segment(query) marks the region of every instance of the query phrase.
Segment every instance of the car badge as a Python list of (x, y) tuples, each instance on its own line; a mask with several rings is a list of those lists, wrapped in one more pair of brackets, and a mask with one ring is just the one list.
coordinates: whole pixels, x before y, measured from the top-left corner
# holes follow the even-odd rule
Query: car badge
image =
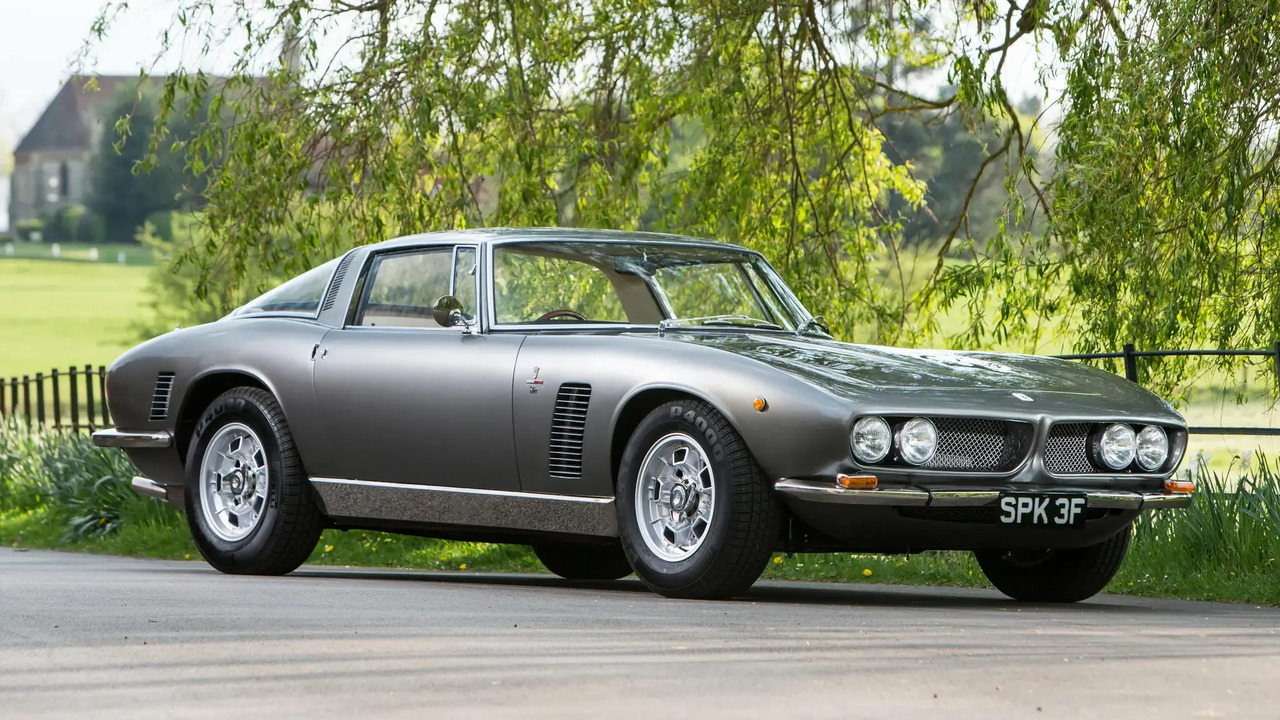
[(526, 384), (530, 386), (529, 391), (530, 394), (536, 394), (538, 389), (537, 386), (541, 385), (545, 382), (538, 378), (540, 371), (540, 367), (534, 367), (533, 372), (533, 378), (526, 380)]
[(1033, 402), (1033, 398), (1026, 394), (1021, 392), (1013, 392), (1012, 396), (1017, 399), (1026, 402)]

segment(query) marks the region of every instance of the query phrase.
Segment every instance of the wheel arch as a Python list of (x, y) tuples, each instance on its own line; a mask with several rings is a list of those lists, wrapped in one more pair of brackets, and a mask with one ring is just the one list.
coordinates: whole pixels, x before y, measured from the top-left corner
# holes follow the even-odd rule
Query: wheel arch
[(656, 408), (667, 402), (674, 400), (689, 400), (703, 402), (711, 405), (732, 425), (732, 418), (714, 401), (687, 389), (668, 386), (640, 388), (625, 399), (615, 416), (610, 441), (610, 472), (612, 484), (616, 490), (618, 472), (625, 448), (635, 430), (643, 419)]
[(239, 387), (255, 387), (270, 393), (278, 399), (278, 394), (258, 375), (247, 370), (239, 368), (228, 368), (209, 371), (192, 380), (184, 394), (174, 427), (175, 444), (179, 457), (179, 462), (185, 465), (190, 440), (200, 416), (213, 400), (226, 391)]

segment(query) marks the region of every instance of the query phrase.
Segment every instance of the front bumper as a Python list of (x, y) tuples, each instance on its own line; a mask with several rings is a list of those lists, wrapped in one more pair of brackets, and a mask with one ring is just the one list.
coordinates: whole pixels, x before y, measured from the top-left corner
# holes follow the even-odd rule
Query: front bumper
[(1008, 493), (1062, 493), (1085, 496), (1090, 508), (1126, 510), (1141, 510), (1163, 508), (1184, 508), (1190, 506), (1192, 495), (1184, 493), (1149, 492), (1108, 489), (1016, 485), (978, 488), (909, 486), (866, 489), (847, 489), (830, 480), (809, 480), (785, 478), (775, 483), (775, 490), (785, 498), (811, 502), (851, 505), (900, 507), (980, 507), (997, 505), (1002, 495)]
[(173, 444), (172, 434), (168, 431), (140, 431), (136, 432), (124, 431), (114, 428), (109, 428), (92, 433), (92, 440), (97, 447), (141, 448), (167, 448)]

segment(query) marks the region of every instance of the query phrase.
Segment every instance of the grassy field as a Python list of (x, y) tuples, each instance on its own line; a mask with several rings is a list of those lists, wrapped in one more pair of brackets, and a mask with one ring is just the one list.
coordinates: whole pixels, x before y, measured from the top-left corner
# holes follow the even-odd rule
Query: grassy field
[(54, 367), (65, 368), (71, 365), (107, 365), (123, 351), (137, 342), (136, 331), (131, 327), (139, 313), (144, 311), (143, 294), (148, 268), (138, 265), (44, 260), (0, 259), (0, 377), (47, 372)]
[[(69, 261), (92, 262), (104, 264), (122, 264), (132, 266), (149, 266), (153, 264), (153, 255), (150, 249), (137, 244), (106, 244), (98, 245), (78, 243), (66, 243), (58, 244), (58, 256), (54, 258), (54, 243), (14, 242), (10, 244), (0, 245), (0, 258), (53, 260), (57, 259)], [(93, 250), (97, 250), (97, 260), (93, 259)]]

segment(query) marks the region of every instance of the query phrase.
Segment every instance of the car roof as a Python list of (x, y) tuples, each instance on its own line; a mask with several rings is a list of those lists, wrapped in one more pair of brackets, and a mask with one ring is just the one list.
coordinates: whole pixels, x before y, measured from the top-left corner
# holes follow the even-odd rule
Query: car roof
[(735, 244), (671, 234), (649, 232), (555, 227), (517, 228), (483, 228), (424, 233), (399, 237), (368, 246), (372, 250), (380, 250), (436, 244), (463, 244), (488, 245), (511, 241), (537, 241), (550, 242), (559, 241), (608, 243), (621, 245), (659, 243), (711, 248), (751, 251)]

